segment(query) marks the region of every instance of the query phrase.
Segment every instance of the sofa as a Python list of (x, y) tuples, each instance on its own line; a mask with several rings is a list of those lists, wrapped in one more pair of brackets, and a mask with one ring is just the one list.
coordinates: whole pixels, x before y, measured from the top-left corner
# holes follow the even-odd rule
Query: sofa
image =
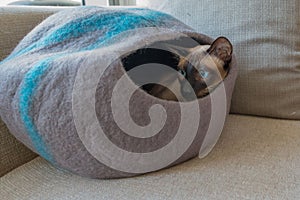
[[(209, 155), (202, 159), (197, 157), (182, 164), (170, 168), (136, 177), (123, 179), (99, 180), (82, 177), (54, 167), (45, 160), (29, 150), (11, 135), (4, 122), (0, 121), (0, 177), (0, 199), (125, 199), (253, 199), (300, 199), (300, 138), (299, 134), (300, 126), (300, 119), (291, 119), (269, 115), (240, 112), (236, 106), (227, 119), (221, 136), (215, 147)], [(24, 7), (0, 7), (0, 60), (4, 59), (14, 48), (23, 37), (39, 23), (50, 15), (64, 8), (38, 7), (34, 8)], [(237, 84), (238, 89), (234, 95), (238, 96), (241, 90)]]

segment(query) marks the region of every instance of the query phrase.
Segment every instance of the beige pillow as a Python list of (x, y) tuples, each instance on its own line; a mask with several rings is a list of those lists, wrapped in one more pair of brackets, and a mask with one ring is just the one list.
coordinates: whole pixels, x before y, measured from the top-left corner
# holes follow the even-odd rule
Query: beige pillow
[(173, 15), (198, 31), (212, 37), (216, 37), (222, 35), (227, 37), (232, 41), (237, 58), (239, 70), (239, 74), (232, 102), (231, 112), (236, 113), (257, 115), (293, 119), (300, 119), (300, 17), (299, 13), (300, 5), (300, 0), (286, 0), (288, 1), (276, 0), (265, 1), (257, 0), (231, 0), (223, 1), (213, 0), (209, 1), (199, 0), (191, 0), (187, 1), (177, 0), (137, 0), (138, 6), (144, 6), (166, 12)]

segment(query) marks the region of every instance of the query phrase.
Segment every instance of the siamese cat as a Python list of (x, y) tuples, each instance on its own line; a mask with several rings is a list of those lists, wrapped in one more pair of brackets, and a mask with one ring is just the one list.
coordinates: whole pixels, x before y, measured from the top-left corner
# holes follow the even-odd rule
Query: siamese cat
[[(186, 97), (188, 93), (193, 92), (198, 99), (207, 95), (221, 83), (227, 75), (229, 70), (229, 64), (231, 60), (233, 48), (232, 45), (228, 39), (224, 37), (219, 37), (210, 45), (199, 45), (195, 47), (191, 48), (170, 47), (176, 50), (180, 49), (180, 52), (185, 51), (185, 56), (181, 56), (178, 52), (178, 69), (182, 74), (182, 76), (178, 75), (177, 77), (171, 76), (164, 76), (161, 81), (165, 83), (167, 87), (157, 84), (154, 85), (148, 93), (159, 98), (167, 100), (180, 101), (185, 101), (188, 99)], [(187, 80), (191, 87), (187, 87), (183, 82), (184, 77)], [(189, 91), (192, 86), (193, 91)]]

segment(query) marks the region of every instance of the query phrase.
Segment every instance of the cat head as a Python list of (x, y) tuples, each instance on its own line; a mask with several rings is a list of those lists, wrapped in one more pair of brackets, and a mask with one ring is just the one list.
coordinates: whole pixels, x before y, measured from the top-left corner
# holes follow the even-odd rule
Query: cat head
[[(186, 78), (191, 85), (197, 97), (202, 97), (208, 94), (210, 90), (214, 89), (226, 76), (228, 73), (230, 60), (231, 62), (233, 48), (232, 45), (228, 39), (224, 37), (219, 37), (210, 45), (200, 45), (195, 47), (191, 49), (186, 57), (181, 57), (178, 66), (181, 70), (185, 72)], [(189, 92), (186, 87), (182, 84), (182, 93)]]

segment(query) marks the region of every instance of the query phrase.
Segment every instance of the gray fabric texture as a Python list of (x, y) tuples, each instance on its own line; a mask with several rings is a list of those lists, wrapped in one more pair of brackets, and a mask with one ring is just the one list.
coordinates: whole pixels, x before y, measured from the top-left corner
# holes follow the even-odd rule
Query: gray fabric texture
[[(33, 28), (50, 15), (61, 9), (57, 8), (49, 8), (27, 7), (0, 7), (0, 22), (1, 26), (0, 33), (0, 60), (1, 60), (8, 56), (11, 52), (25, 35), (33, 29)], [(1, 160), (0, 165), (0, 176), (1, 176), (27, 162), (36, 157), (37, 155), (31, 151), (16, 139), (8, 130), (0, 118), (0, 156)]]
[(9, 173), (0, 179), (0, 194), (3, 199), (10, 200), (26, 200), (51, 199), (73, 200), (77, 199), (100, 200), (116, 199), (129, 200), (154, 200), (191, 200), (202, 199), (217, 200), (230, 199), (247, 200), (251, 199), (262, 200), (268, 199), (277, 200), (287, 199), (292, 200), (298, 200), (300, 196), (300, 162), (299, 158), (300, 146), (299, 130), (300, 126), (299, 121), (287, 120), (278, 120), (265, 118), (233, 115), (229, 115), (219, 142), (210, 154), (204, 159), (193, 159), (175, 167), (142, 176), (124, 179), (110, 180), (95, 180), (84, 178), (56, 169), (43, 159), (38, 158)]
[[(179, 38), (178, 34), (174, 34), (174, 30), (194, 38), (202, 44), (208, 44), (213, 41), (209, 37), (195, 32), (189, 27), (177, 20), (164, 14), (142, 9), (120, 10), (114, 10), (95, 7), (87, 7), (67, 10), (53, 15), (37, 27), (25, 37), (8, 58), (1, 63), (0, 70), (0, 96), (2, 100), (0, 106), (0, 115), (14, 136), (35, 152), (39, 154), (57, 166), (71, 171), (81, 175), (96, 178), (111, 178), (132, 176), (138, 174), (124, 172), (103, 164), (91, 151), (101, 149), (104, 144), (93, 142), (100, 136), (96, 134), (87, 135), (94, 123), (92, 118), (90, 124), (83, 126), (83, 135), (79, 135), (78, 126), (75, 125), (74, 108), (79, 109), (82, 113), (83, 120), (91, 117), (89, 111), (77, 106), (73, 101), (77, 96), (88, 102), (89, 98), (83, 95), (84, 92), (94, 92), (92, 88), (85, 85), (78, 88), (74, 87), (76, 77), (83, 75), (81, 83), (88, 83), (93, 76), (85, 76), (85, 71), (92, 69), (105, 69), (105, 62), (114, 56), (118, 57), (105, 71), (100, 79), (96, 76), (98, 83), (95, 95), (95, 109), (98, 122), (102, 127), (107, 137), (116, 146), (129, 152), (145, 155), (166, 144), (166, 140), (171, 141), (177, 130), (175, 125), (180, 124), (180, 108), (178, 102), (171, 102), (158, 99), (149, 95), (145, 91), (138, 89), (130, 100), (130, 113), (134, 121), (138, 124), (144, 125), (150, 120), (147, 112), (151, 105), (159, 104), (165, 107), (168, 117), (165, 125), (159, 133), (152, 138), (142, 139), (133, 137), (126, 134), (115, 124), (111, 108), (111, 96), (115, 85), (122, 75), (126, 73), (120, 61), (121, 55), (135, 48), (140, 48), (155, 42)], [(169, 166), (183, 162), (197, 155), (209, 126), (212, 114), (211, 95), (194, 102), (200, 110), (201, 120), (189, 119), (199, 126), (194, 139), (188, 148), (182, 153), (178, 159), (168, 165)], [(105, 38), (110, 36), (105, 30), (111, 28), (115, 31), (119, 31), (118, 26), (122, 29), (124, 25), (113, 17), (123, 16), (125, 11), (125, 17), (132, 17), (141, 21), (129, 24), (133, 29), (140, 25), (144, 27), (156, 25), (153, 29), (140, 30), (124, 37), (115, 37), (104, 45), (94, 48), (100, 38)], [(237, 71), (235, 59), (233, 58), (230, 72), (224, 82), (226, 95), (226, 106), (228, 112)], [(111, 157), (105, 157), (107, 162), (126, 160), (126, 156), (117, 153)], [(217, 96), (223, 89), (219, 87), (211, 94)], [(161, 154), (162, 158), (168, 159), (169, 154)], [(103, 30), (98, 28), (102, 23), (106, 23)], [(73, 96), (76, 89), (82, 92)], [(164, 31), (158, 31), (157, 27), (165, 28)], [(137, 162), (143, 163), (143, 155)], [(88, 144), (84, 143), (83, 138), (88, 139)], [(123, 121), (129, 121), (123, 114)], [(126, 75), (130, 84), (135, 85)], [(177, 153), (178, 149), (174, 147), (173, 152)], [(85, 30), (89, 30), (93, 33), (88, 32), (82, 34)], [(88, 150), (86, 145), (94, 147)], [(217, 126), (222, 127), (221, 120)], [(77, 71), (84, 69), (82, 74)], [(155, 16), (158, 20), (154, 20)], [(188, 130), (186, 134), (190, 134)]]
[(300, 31), (300, 0), (289, 0), (285, 1), (277, 0), (264, 1), (256, 0), (249, 1), (245, 0), (208, 1), (198, 0), (183, 1), (179, 0), (138, 0), (137, 5), (159, 10), (171, 14), (196, 30), (213, 37), (223, 35), (230, 39), (233, 43), (240, 71), (233, 96), (231, 112), (235, 113), (248, 114), (280, 118), (295, 119), (300, 119), (300, 39), (299, 35)]

